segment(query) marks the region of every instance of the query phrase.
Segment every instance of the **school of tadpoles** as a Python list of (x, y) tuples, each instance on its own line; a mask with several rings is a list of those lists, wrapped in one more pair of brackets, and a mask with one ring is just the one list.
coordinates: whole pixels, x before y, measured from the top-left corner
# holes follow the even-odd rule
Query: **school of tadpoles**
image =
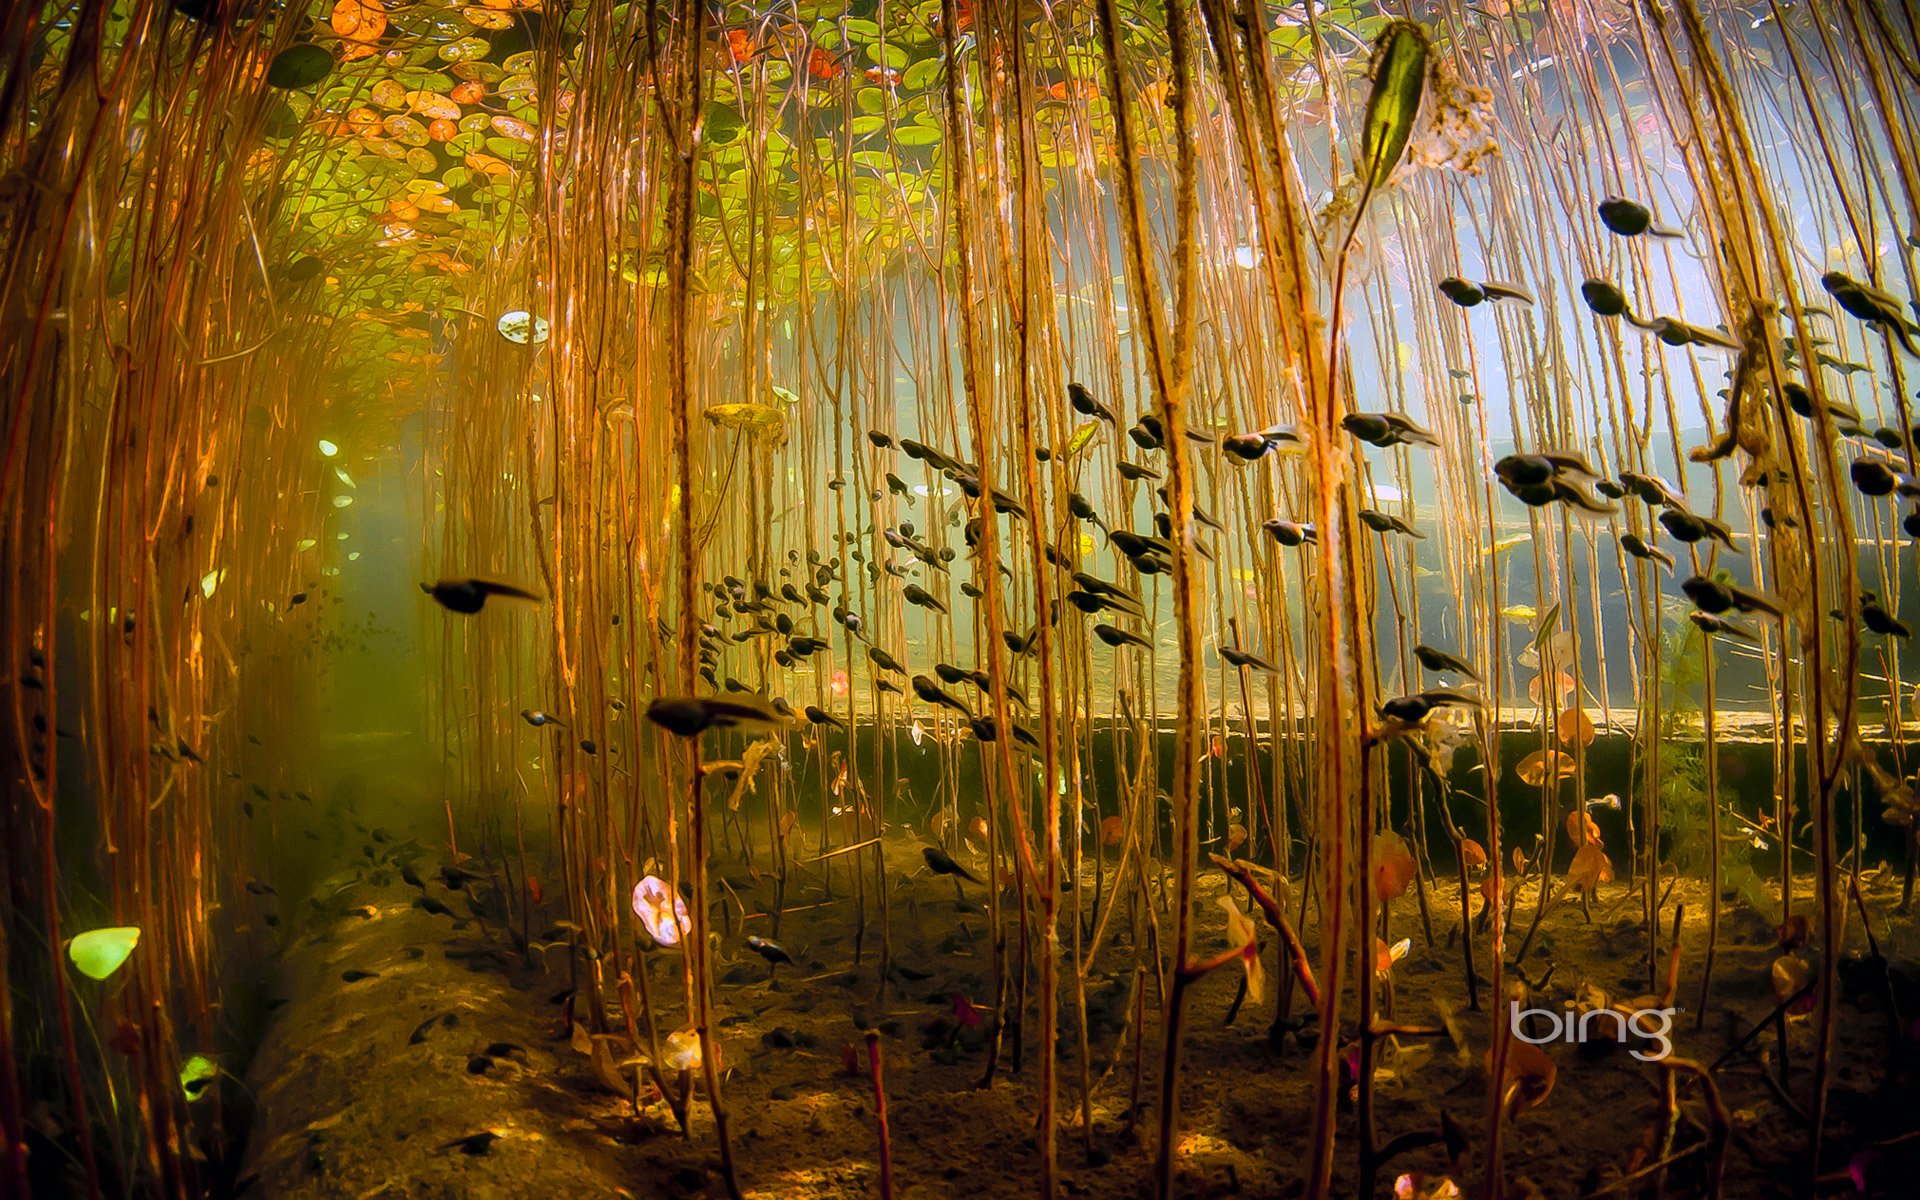
[[(888, 840), (921, 839), (928, 870), (985, 879), (997, 996), (1034, 1013), (1035, 1055), (1038, 1192), (1059, 1194), (1061, 1138), (1092, 1124), (1083, 987), (1109, 927), (1083, 908), (1083, 868), (1155, 934), (1132, 942), (1155, 1023), (1153, 1188), (1175, 1195), (1187, 992), (1214, 967), (1275, 958), (1274, 1029), (1304, 996), (1323, 1035), (1314, 1044), (1304, 1194), (1333, 1194), (1340, 1099), (1353, 1087), (1359, 1190), (1372, 1196), (1390, 1157), (1373, 1105), (1388, 902), (1457, 868), (1469, 992), (1503, 998), (1551, 901), (1625, 876), (1638, 897), (1650, 994), (1679, 969), (1662, 778), (1683, 757), (1704, 771), (1708, 953), (1679, 977), (1705, 1010), (1720, 925), (1723, 842), (1749, 833), (1794, 972), (1783, 1007), (1812, 996), (1807, 1173), (1822, 1173), (1841, 952), (1878, 949), (1859, 889), (1876, 822), (1893, 828), (1911, 890), (1919, 799), (1905, 769), (1902, 593), (1920, 520), (1914, 389), (1919, 202), (1914, 15), (1893, 5), (1753, 0), (1274, 6), (1251, 0), (946, 0), (860, 5), (351, 0), (279, 7), (228, 0), (78, 0), (0, 14), (0, 570), (7, 679), (0, 1025), (0, 1179), (26, 1195), (34, 1158), (64, 1155), (88, 1194), (202, 1195), (229, 1137), (200, 1063), (244, 1054), (221, 998), (246, 964), (238, 893), (291, 828), (278, 814), (312, 747), (313, 677), (345, 589), (407, 591), (425, 620), (428, 700), (447, 763), (432, 793), (450, 853), (505, 864), (508, 905), (528, 909), (529, 844), (553, 843), (545, 904), (568, 916), (581, 1013), (663, 1062), (652, 1006), (683, 1011), (730, 1194), (741, 1194), (726, 1122), (709, 919), (716, 822), (785, 886), (795, 838), (849, 882), (876, 987), (887, 987)], [(1487, 1196), (1505, 1195), (1511, 1116), (1540, 1093), (1531, 1050), (1493, 1023), (1476, 1171)], [(1624, 843), (1603, 846), (1584, 783), (1598, 727), (1632, 735)], [(1759, 715), (1776, 769), (1763, 788), (1723, 800), (1717, 733), (1727, 714)], [(409, 495), (408, 544), (349, 540), (354, 497), (375, 472)], [(676, 996), (625, 986), (661, 912), (682, 943)], [(1217, 867), (1262, 916), (1203, 929), (1195, 882)], [(938, 751), (938, 792), (905, 794), (906, 731)], [(1663, 1061), (1668, 1094), (1718, 1098), (1705, 1067)], [(1503, 774), (1499, 741), (1518, 729), (1534, 752)], [(1540, 836), (1503, 845), (1503, 810)], [(1759, 683), (1719, 695), (1728, 663)]]

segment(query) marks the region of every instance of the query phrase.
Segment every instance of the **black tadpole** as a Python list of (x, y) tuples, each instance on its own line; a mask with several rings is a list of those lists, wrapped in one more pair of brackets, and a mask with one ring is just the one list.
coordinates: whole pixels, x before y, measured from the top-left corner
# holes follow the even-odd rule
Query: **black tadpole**
[(747, 947), (766, 960), (770, 968), (769, 980), (773, 979), (779, 965), (793, 965), (794, 961), (790, 954), (778, 943), (770, 939), (749, 935), (744, 939)]
[(1453, 654), (1424, 644), (1415, 645), (1413, 652), (1424, 669), (1436, 673), (1450, 672), (1462, 675), (1475, 682), (1479, 682), (1479, 675), (1469, 664)]
[(490, 595), (537, 602), (541, 599), (538, 595), (512, 585), (474, 578), (464, 579), (444, 579), (432, 584), (421, 583), (421, 589), (443, 607), (455, 613), (470, 615), (480, 613)]
[(491, 1131), (483, 1131), (465, 1137), (456, 1139), (442, 1145), (441, 1149), (456, 1149), (469, 1156), (483, 1156), (489, 1153), (492, 1145), (501, 1136)]
[(923, 846), (923, 855), (930, 870), (937, 874), (961, 877), (977, 884), (981, 881), (953, 859), (944, 850), (934, 846)]

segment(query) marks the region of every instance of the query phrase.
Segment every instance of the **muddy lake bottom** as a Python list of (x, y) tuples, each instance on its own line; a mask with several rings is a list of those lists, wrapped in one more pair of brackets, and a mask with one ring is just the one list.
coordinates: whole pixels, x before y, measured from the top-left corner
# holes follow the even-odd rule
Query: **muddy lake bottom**
[[(557, 994), (573, 985), (562, 946), (523, 957), (497, 927), (430, 916), (400, 882), (347, 884), (333, 900), (350, 915), (296, 937), (283, 956), (278, 990), (287, 999), (247, 1075), (258, 1105), (243, 1194), (271, 1198), (723, 1196), (711, 1113), (700, 1095), (684, 1138), (666, 1105), (617, 1096), (574, 1044)], [(747, 1197), (880, 1196), (878, 1141), (863, 1029), (880, 1030), (896, 1197), (1026, 1197), (1037, 1193), (1035, 1016), (1029, 1007), (1017, 1071), (1009, 1027), (992, 1086), (982, 1089), (994, 992), (983, 888), (965, 883), (962, 912), (950, 878), (928, 875), (913, 844), (888, 847), (893, 975), (881, 993), (877, 916), (857, 962), (849, 874), (837, 868), (830, 897), (816, 865), (793, 870), (779, 940), (797, 961), (773, 974), (742, 937), (769, 932), (775, 880), (736, 861), (716, 863), (716, 1021), (738, 1179)], [(1223, 967), (1190, 990), (1180, 1111), (1178, 1194), (1195, 1197), (1304, 1195), (1313, 1123), (1313, 1031), (1269, 1045), (1278, 940), (1261, 924), (1270, 993), (1233, 1015), (1241, 969)], [(1412, 945), (1391, 970), (1391, 1021), (1442, 1032), (1382, 1039), (1376, 1093), (1377, 1142), (1438, 1128), (1445, 1111), (1473, 1142), (1459, 1171), (1439, 1143), (1406, 1150), (1383, 1168), (1382, 1192), (1403, 1172), (1450, 1175), (1477, 1196), (1488, 1107), (1485, 1055), (1495, 1001), (1482, 980), (1479, 1012), (1467, 1010), (1457, 887), (1443, 885), (1395, 902), (1390, 929)], [(1134, 1106), (1133, 925), (1123, 907), (1086, 976), (1092, 1135), (1082, 1128), (1080, 1027), (1069, 960), (1061, 973), (1061, 1194), (1099, 1199), (1150, 1195), (1161, 1018), (1149, 978), (1143, 1075)], [(1648, 1195), (1649, 1179), (1622, 1180), (1660, 1158), (1663, 1069), (1612, 1043), (1545, 1045), (1558, 1070), (1550, 1096), (1508, 1124), (1506, 1163), (1513, 1196)], [(1777, 1086), (1779, 1043), (1771, 1027), (1714, 1072), (1730, 1124), (1723, 1195), (1734, 1198), (1804, 1195), (1815, 1022), (1786, 1022), (1786, 1087)], [(1683, 878), (1666, 897), (1662, 924), (1685, 905), (1673, 1054), (1711, 1064), (1776, 1007), (1769, 969), (1778, 955), (1773, 920), (1726, 899), (1705, 1019), (1696, 1010), (1707, 943), (1707, 887)], [(1842, 967), (1824, 1172), (1843, 1171), (1852, 1148), (1908, 1132), (1917, 1115), (1888, 1014), (1888, 985)], [(1639, 889), (1607, 883), (1586, 911), (1572, 898), (1550, 906), (1521, 965), (1535, 1008), (1558, 1009), (1587, 984), (1621, 1001), (1649, 993)], [(1663, 1195), (1701, 1195), (1705, 1112), (1696, 1089), (1686, 1089)], [(1861, 895), (1897, 979), (1913, 977), (1913, 947), (1888, 929), (1900, 882), (1890, 871), (1865, 878)], [(653, 951), (648, 969), (662, 1038), (685, 1023), (676, 952)], [(1222, 947), (1224, 875), (1209, 870), (1196, 887), (1196, 954)], [(1356, 1194), (1356, 1115), (1348, 1105), (1337, 1116), (1334, 1195)], [(1506, 947), (1513, 954), (1533, 917), (1537, 879), (1520, 901)], [(980, 1028), (956, 1023), (958, 994), (987, 1016)], [(449, 1144), (483, 1131), (498, 1135), (481, 1155)], [(463, 897), (432, 880), (427, 891), (464, 914)], [(1845, 946), (1857, 954), (1866, 946), (1855, 912)], [(1062, 942), (1072, 952), (1071, 896), (1062, 906)], [(1347, 997), (1342, 1044), (1353, 1039), (1352, 996)], [(1489, 942), (1478, 935), (1474, 955), (1484, 975)], [(1096, 884), (1090, 863), (1079, 885), (1089, 900)], [(626, 1029), (616, 1003), (606, 1028)]]

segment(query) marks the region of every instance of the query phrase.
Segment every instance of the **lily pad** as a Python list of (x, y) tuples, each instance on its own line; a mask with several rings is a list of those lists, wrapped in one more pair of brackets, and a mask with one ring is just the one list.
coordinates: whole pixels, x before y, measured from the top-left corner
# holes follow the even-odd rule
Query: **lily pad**
[(518, 345), (543, 344), (548, 340), (550, 329), (549, 322), (544, 318), (534, 316), (524, 310), (515, 310), (502, 314), (497, 323), (497, 329), (503, 338)]
[(1514, 768), (1514, 774), (1522, 783), (1535, 787), (1545, 787), (1550, 774), (1556, 780), (1572, 777), (1577, 771), (1575, 760), (1569, 755), (1557, 750), (1534, 751), (1521, 760)]
[(1556, 739), (1563, 744), (1577, 744), (1583, 747), (1592, 745), (1596, 738), (1596, 728), (1580, 707), (1576, 706), (1565, 709), (1555, 720), (1554, 730)]
[(783, 443), (786, 437), (786, 424), (784, 412), (767, 405), (750, 402), (716, 404), (704, 410), (705, 417), (719, 427), (747, 432), (762, 442), (775, 445)]
[(318, 83), (332, 71), (335, 60), (329, 50), (317, 45), (308, 43), (290, 47), (276, 56), (268, 67), (265, 81), (271, 86), (284, 89), (302, 89)]
[(80, 933), (71, 939), (68, 946), (69, 958), (81, 973), (95, 980), (105, 980), (117, 971), (129, 957), (137, 944), (142, 931), (137, 927), (108, 927)]

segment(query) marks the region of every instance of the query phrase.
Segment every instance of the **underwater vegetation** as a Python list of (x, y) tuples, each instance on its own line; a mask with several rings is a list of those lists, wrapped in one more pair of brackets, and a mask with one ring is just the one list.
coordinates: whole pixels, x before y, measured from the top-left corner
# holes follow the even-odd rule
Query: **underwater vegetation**
[(890, 0), (65, 0), (0, 7), (0, 769), (0, 1197), (815, 1195), (1483, 1197), (1908, 1195), (1920, 1160), (1920, 948), (1911, 911), (1920, 851), (1920, 681), (1908, 676), (1920, 523), (1920, 17), (1910, 4), (1787, 0)]

